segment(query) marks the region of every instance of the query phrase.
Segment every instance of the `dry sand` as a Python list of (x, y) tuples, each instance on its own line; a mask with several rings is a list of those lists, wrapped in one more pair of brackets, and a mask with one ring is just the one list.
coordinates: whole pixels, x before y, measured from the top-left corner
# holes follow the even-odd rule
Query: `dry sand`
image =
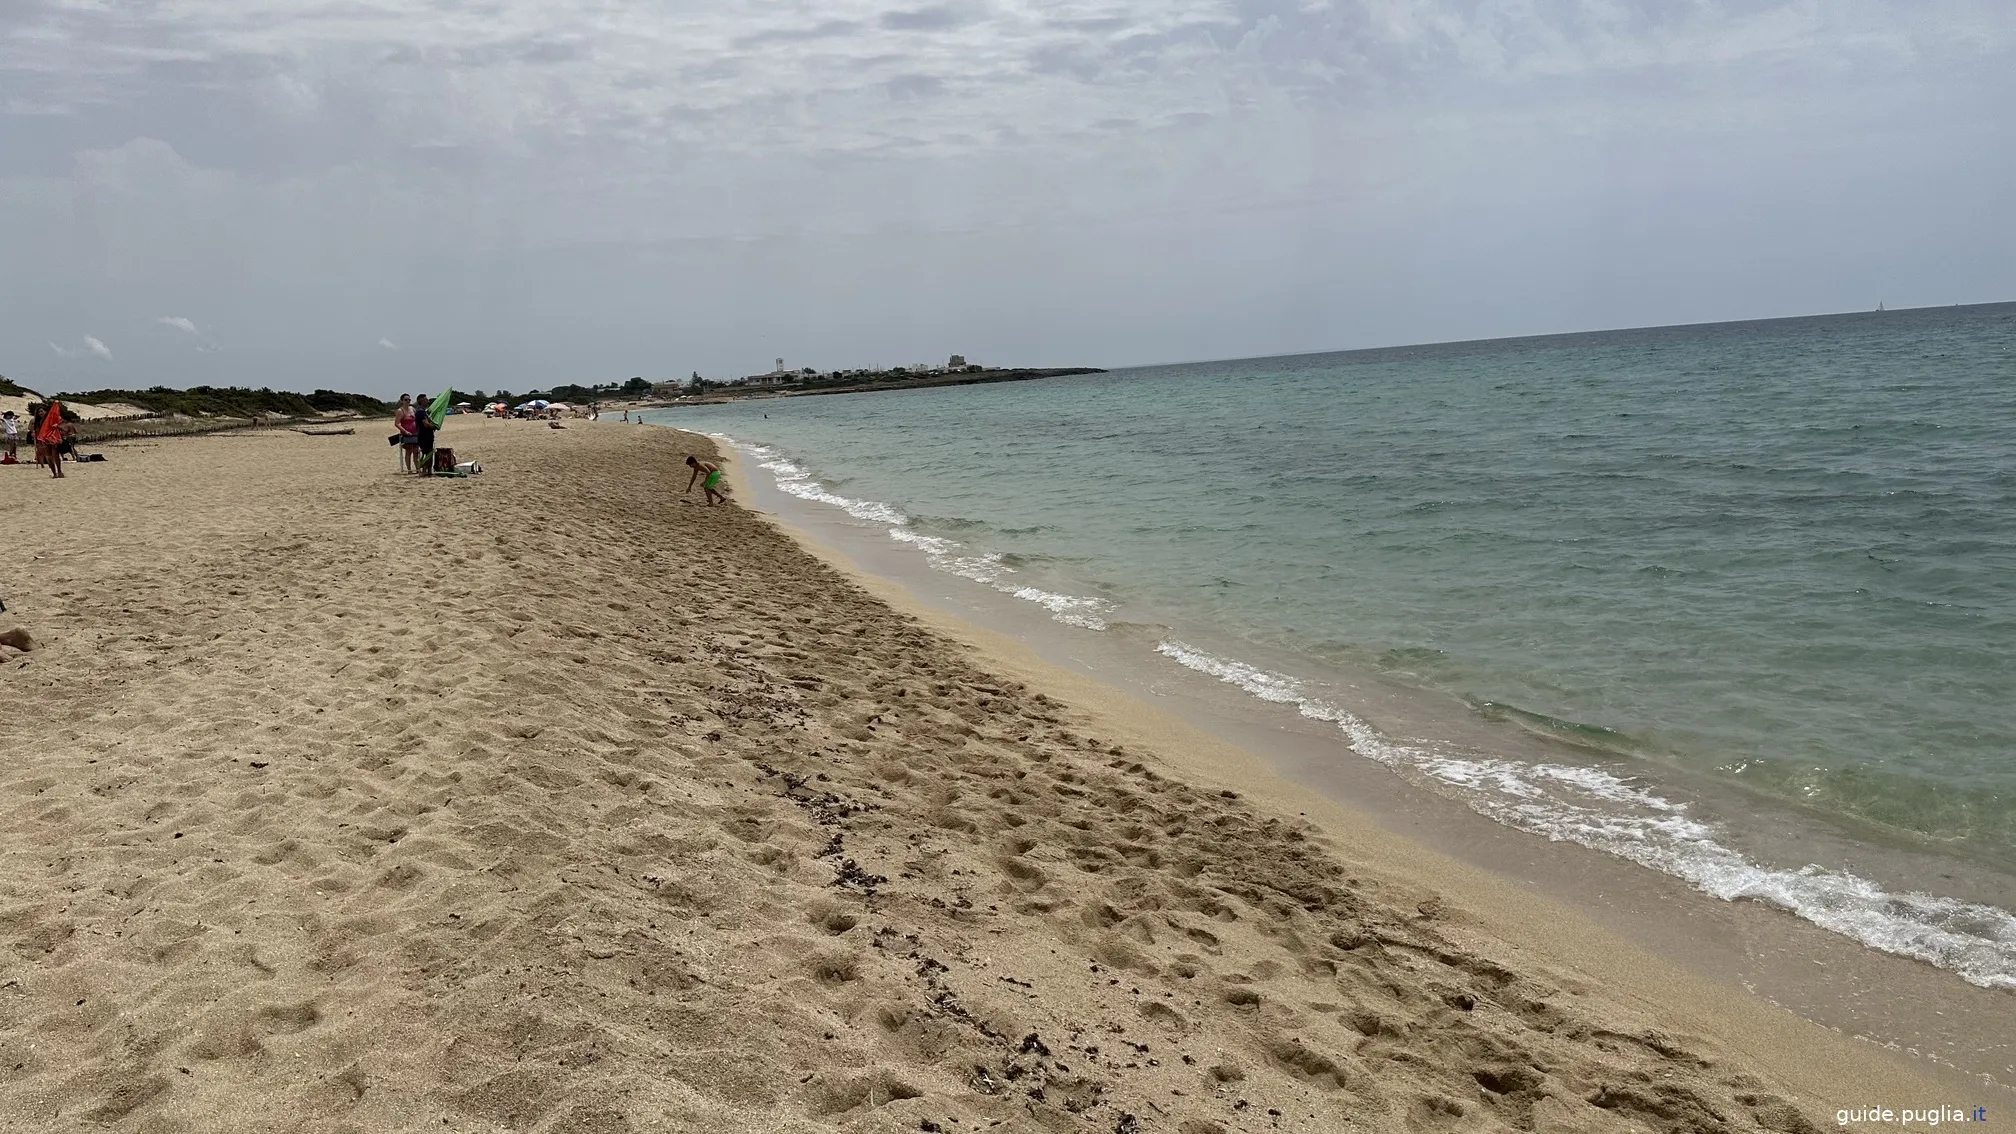
[(252, 1131), (1039, 1130), (1192, 1133), (1283, 1130), (1798, 1131), (1830, 1126), (1835, 1105), (1944, 1101), (1898, 1066), (1765, 1006), (1737, 1004), (1607, 945), (1541, 904), (1428, 887), (1420, 861), (1375, 861), (1377, 844), (1210, 779), (1198, 751), (1155, 751), (1152, 714), (1052, 698), (1029, 668), (1003, 665), (876, 597), (755, 514), (681, 500), (689, 436), (608, 422), (568, 427), (454, 420), (443, 438), (489, 471), (466, 482), (401, 479), (377, 430), (346, 438), (267, 433), (119, 445), (61, 482), (16, 469), (1, 626), (24, 625), (43, 646), (0, 663), (6, 707), (0, 790), (0, 1127), (11, 1130)]

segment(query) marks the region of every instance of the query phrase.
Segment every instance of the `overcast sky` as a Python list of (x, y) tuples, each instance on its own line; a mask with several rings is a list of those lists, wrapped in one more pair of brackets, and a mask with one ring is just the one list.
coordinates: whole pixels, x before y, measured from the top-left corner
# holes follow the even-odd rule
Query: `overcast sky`
[(39, 389), (210, 383), (368, 390), (498, 387), (765, 371), (776, 356), (820, 368), (970, 357), (992, 364), (1105, 366), (1850, 309), (2016, 299), (2016, 3), (2003, 0), (979, 0), (912, 7), (895, 0), (628, 0), (0, 0), (0, 372)]

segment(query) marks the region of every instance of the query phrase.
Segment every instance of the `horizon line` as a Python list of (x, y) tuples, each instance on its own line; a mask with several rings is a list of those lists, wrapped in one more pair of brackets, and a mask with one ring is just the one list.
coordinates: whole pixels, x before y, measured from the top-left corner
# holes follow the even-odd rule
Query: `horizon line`
[(1622, 333), (1676, 330), (1721, 326), (1731, 326), (1879, 315), (1900, 315), (1931, 311), (2016, 305), (2016, 299), (1898, 308), (1879, 308), (1733, 319), (1528, 333), (1487, 337), (1393, 343), (1370, 346), (1316, 349), (1271, 355), (1258, 355), (1124, 364), (1108, 368), (1109, 372), (1138, 369), (1198, 365), (1278, 358), (1301, 358), (1335, 354), (1348, 354), (1590, 336)]

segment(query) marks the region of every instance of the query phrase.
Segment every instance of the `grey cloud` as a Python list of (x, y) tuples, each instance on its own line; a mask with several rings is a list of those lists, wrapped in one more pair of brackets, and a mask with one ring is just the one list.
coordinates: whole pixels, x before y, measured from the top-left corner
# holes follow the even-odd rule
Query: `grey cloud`
[(732, 45), (738, 49), (744, 49), (772, 44), (798, 43), (847, 36), (860, 29), (862, 25), (850, 20), (828, 20), (816, 25), (800, 28), (774, 28), (736, 38)]
[(586, 58), (589, 53), (581, 44), (572, 42), (552, 41), (541, 41), (524, 48), (517, 57), (523, 61), (537, 63), (561, 63)]
[(454, 54), (455, 62), (466, 66), (487, 67), (515, 63), (539, 65), (567, 63), (587, 59), (591, 53), (588, 48), (576, 41), (546, 38), (533, 36), (472, 45), (458, 49)]
[(1104, 17), (1049, 19), (1045, 21), (1047, 26), (1071, 32), (1100, 32), (1113, 31), (1132, 26), (1137, 22), (1132, 18), (1121, 16), (1106, 16)]
[(889, 30), (920, 31), (944, 30), (960, 26), (973, 21), (976, 16), (943, 4), (919, 9), (891, 11), (883, 14), (878, 21), (881, 27)]
[(1088, 46), (1074, 44), (1041, 47), (1029, 53), (1026, 64), (1032, 73), (1039, 75), (1066, 75), (1089, 82), (1097, 78), (1102, 68), (1103, 56)]
[(711, 60), (684, 68), (680, 72), (681, 78), (688, 81), (703, 81), (732, 79), (741, 73), (743, 69), (741, 64), (734, 60), (724, 58)]
[(408, 168), (440, 173), (475, 175), (496, 165), (495, 155), (484, 149), (448, 142), (413, 144), (404, 153), (404, 165)]
[(944, 82), (935, 76), (911, 74), (898, 76), (888, 81), (886, 87), (891, 97), (897, 99), (919, 99), (935, 96), (943, 92), (945, 88)]
[[(558, 372), (652, 373), (650, 359), (693, 358), (673, 374), (876, 348), (922, 320), (953, 326), (988, 354), (1096, 362), (1564, 325), (1748, 304), (1919, 286), (1931, 301), (2016, 295), (2016, 237), (2001, 216), (2016, 179), (2004, 107), (2016, 104), (2016, 8), (1987, 1), (1539, 0), (1059, 0), (987, 7), (950, 0), (800, 0), (796, 22), (732, 5), (555, 6), (536, 0), (373, 0), (337, 8), (288, 0), (191, 0), (78, 7), (0, 3), (0, 361), (144, 381), (266, 380), (282, 370), (325, 385), (408, 382), (491, 350), (501, 383), (523, 388)], [(1697, 214), (1718, 199), (1742, 239), (1690, 232), (1685, 245), (1627, 217)], [(202, 355), (152, 320), (181, 309), (233, 330), (228, 353)], [(1380, 318), (1256, 334), (1283, 299)], [(1806, 237), (1817, 200), (1839, 209), (1862, 260)], [(1831, 266), (1822, 285), (1790, 274), (1692, 271), (1715, 260)], [(577, 247), (645, 245), (657, 259), (605, 274)], [(829, 283), (867, 263), (888, 269), (891, 287), (835, 300)], [(78, 338), (88, 328), (148, 327), (104, 360)], [(1099, 264), (1053, 309), (1057, 264)], [(1545, 287), (1471, 287), (1533, 270)], [(374, 345), (402, 327), (402, 352)], [(915, 264), (944, 265), (954, 289)]]

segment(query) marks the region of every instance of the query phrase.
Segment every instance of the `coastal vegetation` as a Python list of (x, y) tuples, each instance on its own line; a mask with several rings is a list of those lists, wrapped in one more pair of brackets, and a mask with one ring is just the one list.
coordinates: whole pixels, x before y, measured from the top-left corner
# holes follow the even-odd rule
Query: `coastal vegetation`
[(512, 404), (535, 399), (571, 404), (588, 404), (620, 398), (635, 398), (650, 395), (655, 385), (643, 377), (633, 377), (624, 382), (588, 386), (572, 383), (561, 383), (546, 389), (535, 389), (517, 393), (501, 389), (493, 393), (480, 389), (468, 390), (450, 389), (451, 403), (465, 402), (477, 406), (498, 402)]
[(333, 413), (373, 416), (390, 413), (390, 404), (369, 395), (320, 389), (308, 394), (262, 388), (194, 386), (181, 391), (160, 385), (144, 390), (109, 389), (60, 393), (55, 396), (62, 400), (91, 404), (128, 404), (153, 414), (210, 417), (253, 418), (262, 416), (307, 417)]

